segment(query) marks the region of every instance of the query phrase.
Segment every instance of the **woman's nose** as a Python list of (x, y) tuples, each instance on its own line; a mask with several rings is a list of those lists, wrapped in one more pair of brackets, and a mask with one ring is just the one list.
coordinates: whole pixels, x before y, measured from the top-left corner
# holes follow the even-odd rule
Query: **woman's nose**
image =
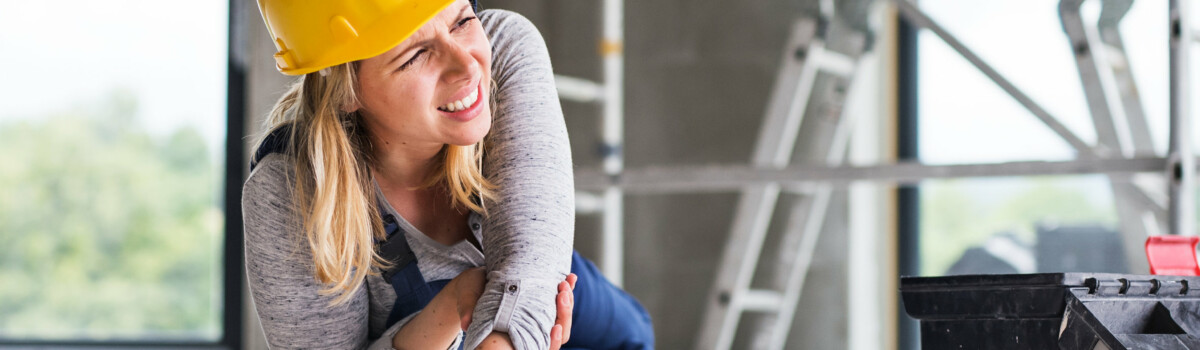
[(481, 67), (473, 55), (470, 47), (461, 43), (451, 41), (447, 46), (445, 58), (447, 70), (444, 73), (444, 79), (451, 83), (473, 79), (480, 74)]

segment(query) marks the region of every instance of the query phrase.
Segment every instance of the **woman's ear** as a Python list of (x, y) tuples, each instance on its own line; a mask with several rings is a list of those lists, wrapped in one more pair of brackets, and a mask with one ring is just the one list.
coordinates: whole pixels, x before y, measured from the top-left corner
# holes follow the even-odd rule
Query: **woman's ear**
[(345, 79), (350, 82), (350, 86), (347, 87), (348, 97), (341, 107), (342, 112), (348, 114), (358, 112), (362, 107), (359, 100), (358, 91), (361, 91), (358, 82), (358, 69), (359, 71), (361, 61), (355, 61), (343, 65), (340, 67), (345, 74)]

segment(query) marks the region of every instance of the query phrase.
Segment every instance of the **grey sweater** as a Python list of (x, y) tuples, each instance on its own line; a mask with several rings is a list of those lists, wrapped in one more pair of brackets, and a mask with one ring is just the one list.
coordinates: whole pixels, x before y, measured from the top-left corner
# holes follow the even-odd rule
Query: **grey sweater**
[[(573, 175), (568, 141), (546, 47), (535, 27), (522, 16), (504, 10), (481, 11), (480, 18), (493, 46), (493, 79), (497, 82), (492, 127), (485, 144), (484, 175), (498, 187), (496, 200), (484, 203), (490, 212), (487, 218), (471, 216), (482, 223), (481, 243), (488, 280), (464, 339), (469, 350), (475, 347), (492, 331), (507, 332), (517, 349), (547, 349), (554, 318), (556, 287), (569, 272), (574, 228)], [(395, 297), (389, 285), (376, 275), (367, 278), (366, 287), (355, 291), (348, 303), (329, 305), (335, 295), (319, 295), (322, 286), (314, 280), (312, 255), (303, 238), (298, 213), (293, 209), (291, 194), (292, 163), (282, 154), (272, 154), (261, 160), (244, 185), (242, 199), (246, 246), (246, 264), (251, 294), (269, 344), (275, 348), (332, 348), (341, 349), (390, 348), (390, 337), (404, 322), (385, 330), (384, 324)], [(426, 280), (443, 279), (453, 270), (478, 265), (478, 258), (465, 247), (413, 245)], [(435, 258), (442, 247), (462, 254)], [(415, 229), (408, 233), (409, 243), (416, 242), (414, 234), (424, 236)], [(427, 269), (427, 265), (447, 266)]]

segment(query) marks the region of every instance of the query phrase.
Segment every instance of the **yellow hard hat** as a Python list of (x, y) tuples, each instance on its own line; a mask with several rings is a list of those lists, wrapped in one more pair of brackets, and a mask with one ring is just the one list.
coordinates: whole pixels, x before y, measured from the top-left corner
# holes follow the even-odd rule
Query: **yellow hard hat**
[(301, 75), (339, 64), (372, 57), (384, 53), (403, 41), (455, 0), (258, 0), (259, 8), (278, 51), (274, 56), (279, 72), (290, 75)]

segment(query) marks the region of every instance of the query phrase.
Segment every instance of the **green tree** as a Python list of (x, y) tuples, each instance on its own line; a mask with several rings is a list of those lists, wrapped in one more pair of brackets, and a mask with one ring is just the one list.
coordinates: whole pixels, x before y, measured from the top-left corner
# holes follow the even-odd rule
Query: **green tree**
[(149, 134), (133, 119), (138, 103), (129, 93), (117, 93), (98, 106), (86, 106), (32, 120), (0, 122), (0, 240), (0, 337), (21, 339), (114, 338), (214, 339), (219, 336), (222, 227), (223, 215), (219, 204), (220, 170), (199, 133), (194, 128), (182, 128), (162, 137)]

